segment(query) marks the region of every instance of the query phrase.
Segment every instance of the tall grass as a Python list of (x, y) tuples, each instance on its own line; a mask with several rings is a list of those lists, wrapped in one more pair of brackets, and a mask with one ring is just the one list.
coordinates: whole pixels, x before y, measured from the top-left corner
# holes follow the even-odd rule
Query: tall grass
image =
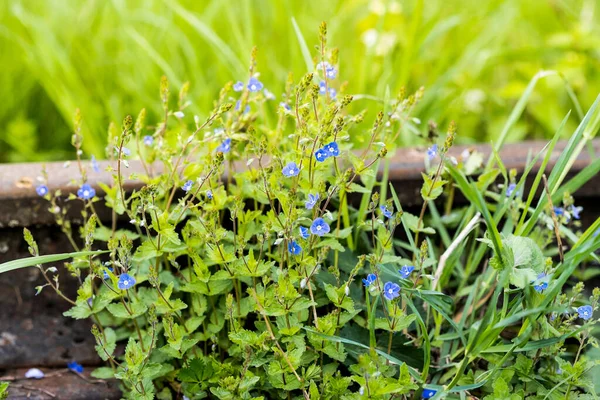
[[(252, 45), (258, 45), (258, 69), (267, 88), (279, 96), (284, 88), (273, 82), (283, 82), (288, 72), (300, 75), (307, 71), (306, 51), (298, 37), (302, 37), (313, 56), (319, 21), (328, 20), (330, 44), (340, 47), (340, 72), (349, 93), (366, 95), (354, 107), (370, 109), (366, 118), (373, 117), (387, 91), (393, 96), (405, 85), (409, 91), (425, 85), (427, 92), (416, 113), (422, 122), (414, 127), (423, 132), (429, 119), (444, 125), (450, 118), (460, 121), (460, 138), (464, 141), (487, 141), (500, 135), (506, 109), (511, 108), (539, 69), (552, 69), (562, 74), (540, 80), (524, 112), (525, 116), (507, 135), (507, 141), (550, 136), (567, 111), (590, 107), (600, 84), (596, 68), (600, 59), (599, 7), (597, 0), (543, 0), (532, 2), (517, 0), (413, 0), (401, 1), (333, 0), (329, 1), (221, 0), (93, 0), (85, 2), (54, 0), (14, 0), (0, 3), (0, 97), (0, 161), (58, 159), (66, 157), (74, 108), (80, 107), (85, 121), (85, 152), (102, 157), (108, 123), (128, 113), (135, 114), (157, 96), (160, 76), (166, 74), (176, 90), (186, 81), (191, 81), (191, 104), (186, 114), (206, 115), (219, 88), (229, 80), (245, 79), (247, 61)], [(405, 130), (399, 141), (402, 146), (418, 143), (413, 130)], [(564, 132), (572, 131), (578, 122), (576, 117), (567, 128)], [(161, 110), (149, 110), (151, 121)], [(355, 137), (358, 146), (363, 138)]]

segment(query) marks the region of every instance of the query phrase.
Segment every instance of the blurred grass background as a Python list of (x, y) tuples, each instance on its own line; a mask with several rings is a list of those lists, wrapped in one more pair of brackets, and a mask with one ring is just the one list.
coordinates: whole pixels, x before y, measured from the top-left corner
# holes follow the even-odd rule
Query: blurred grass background
[[(416, 112), (426, 130), (427, 121), (434, 120), (444, 129), (451, 118), (458, 121), (460, 142), (490, 141), (499, 134), (502, 123), (532, 77), (541, 69), (558, 70), (564, 78), (549, 77), (539, 81), (524, 116), (509, 136), (509, 141), (550, 136), (569, 109), (576, 110), (565, 85), (567, 81), (584, 110), (591, 104), (600, 88), (600, 0), (235, 0), (90, 0), (86, 1), (48, 0), (13, 0), (0, 3), (0, 162), (72, 159), (70, 140), (73, 111), (79, 106), (84, 118), (84, 151), (99, 157), (103, 156), (108, 122), (121, 120), (126, 113), (137, 114), (142, 107), (148, 108), (151, 122), (159, 115), (158, 85), (161, 75), (167, 74), (174, 94), (185, 80), (191, 83), (189, 112), (205, 116), (221, 86), (229, 80), (247, 80), (247, 64), (252, 45), (258, 45), (258, 68), (265, 86), (279, 97), (289, 71), (299, 78), (307, 69), (292, 21), (294, 17), (311, 51), (317, 43), (319, 22), (328, 21), (329, 45), (340, 47), (340, 75), (348, 84), (347, 93), (369, 94), (383, 99), (387, 89), (393, 97), (405, 85), (410, 92), (423, 85), (427, 91)], [(382, 105), (367, 98), (357, 101), (354, 108), (367, 108), (373, 117)], [(419, 144), (417, 136), (404, 135), (401, 145)], [(579, 122), (575, 111), (570, 129)]]

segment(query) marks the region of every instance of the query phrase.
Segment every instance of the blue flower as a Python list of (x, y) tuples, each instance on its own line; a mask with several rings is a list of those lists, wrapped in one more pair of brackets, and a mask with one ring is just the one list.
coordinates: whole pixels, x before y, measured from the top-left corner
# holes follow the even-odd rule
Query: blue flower
[(283, 101), (279, 103), (280, 107), (282, 107), (287, 111), (291, 111), (291, 107), (286, 103), (288, 102), (283, 102)]
[(433, 397), (436, 395), (437, 391), (433, 389), (424, 389), (422, 393), (422, 398), (424, 399), (428, 399)]
[(400, 295), (400, 291), (401, 289), (399, 285), (395, 283), (391, 282), (386, 282), (383, 289), (383, 294), (386, 299), (391, 300), (392, 300)]
[(131, 288), (136, 284), (136, 280), (133, 277), (126, 273), (119, 275), (118, 286), (118, 288), (122, 290), (126, 290)]
[(230, 152), (231, 148), (231, 140), (230, 138), (226, 138), (217, 148), (218, 153), (219, 152), (226, 153)]
[(326, 151), (325, 149), (318, 149), (315, 153), (315, 157), (318, 162), (322, 162), (326, 160), (329, 156)]
[(320, 197), (318, 193), (314, 195), (310, 194), (308, 194), (308, 199), (305, 203), (306, 209), (311, 210), (316, 204)]
[(327, 86), (326, 82), (324, 81), (320, 81), (319, 84), (319, 94), (323, 95), (326, 94)]
[(293, 241), (292, 240), (289, 244), (288, 242), (288, 252), (294, 255), (298, 255), (302, 252), (302, 248), (297, 242)]
[(322, 236), (330, 232), (330, 228), (328, 224), (326, 223), (324, 219), (319, 217), (315, 219), (311, 225), (310, 229), (311, 233), (320, 236)]
[(44, 195), (48, 194), (49, 190), (47, 186), (42, 184), (43, 185), (38, 185), (36, 188), (36, 193), (40, 196), (46, 196)]
[[(106, 271), (105, 269), (103, 272), (103, 278), (104, 280), (108, 280), (110, 277)], [(113, 268), (111, 267), (106, 268), (111, 272), (114, 272)]]
[(243, 90), (244, 88), (244, 83), (240, 81), (237, 81), (233, 86), (233, 90), (237, 92), (239, 92)]
[(593, 309), (590, 305), (586, 305), (584, 306), (580, 306), (577, 310), (579, 317), (585, 320), (589, 320), (593, 315)]
[(438, 151), (438, 145), (436, 144), (432, 144), (434, 145), (427, 149), (427, 157), (429, 161), (433, 160), (436, 156)]
[(560, 216), (564, 215), (564, 209), (561, 207), (554, 207), (554, 214), (555, 212), (556, 216)]
[(131, 155), (131, 151), (127, 148), (126, 147), (122, 147), (122, 154), (126, 157), (130, 156)]
[(94, 155), (92, 155), (91, 160), (91, 166), (94, 171), (98, 173), (99, 171), (100, 173), (100, 168), (98, 163)]
[(252, 92), (257, 92), (263, 89), (264, 85), (257, 79), (253, 77), (249, 79), (248, 86), (247, 86), (249, 91)]
[(332, 157), (331, 156), (335, 157), (339, 156), (340, 152), (339, 151), (339, 147), (337, 143), (335, 142), (331, 142), (323, 147), (323, 148), (328, 155), (328, 157)]
[(304, 239), (308, 239), (310, 235), (308, 228), (302, 226), (301, 225), (299, 229), (300, 233), (300, 236)]
[(540, 293), (541, 293), (548, 288), (548, 282), (541, 282), (535, 285), (534, 286), (534, 290), (535, 290)]
[(506, 197), (510, 197), (516, 188), (516, 184), (515, 183), (511, 183), (507, 188), (506, 193)]
[(337, 71), (333, 66), (329, 65), (330, 66), (326, 67), (326, 72), (325, 74), (328, 79), (335, 79), (337, 75)]
[(393, 212), (392, 211), (388, 209), (386, 205), (380, 205), (380, 209), (383, 215), (388, 218), (392, 218), (393, 214)]
[(329, 94), (329, 96), (331, 99), (335, 99), (336, 95), (337, 95), (337, 91), (333, 88), (330, 87), (328, 90)]
[(570, 208), (571, 213), (573, 217), (574, 218), (578, 220), (580, 219), (580, 212), (584, 209), (581, 207), (576, 207), (572, 205)]
[(70, 370), (77, 373), (82, 373), (83, 371), (83, 366), (73, 361), (74, 362), (69, 362), (67, 366), (69, 370)]
[(149, 147), (153, 145), (154, 140), (153, 136), (149, 135), (145, 135), (147, 136), (144, 136), (143, 141), (144, 145)]
[(237, 100), (236, 103), (235, 107), (235, 111), (239, 111), (241, 106), (241, 100)]
[(86, 183), (81, 186), (81, 187), (77, 192), (78, 197), (82, 199), (87, 200), (92, 199), (95, 195), (96, 194), (95, 189), (90, 186), (90, 185)]
[(206, 197), (210, 200), (214, 199), (213, 198), (213, 194), (211, 190), (207, 190), (206, 193)]
[(189, 181), (186, 181), (182, 187), (182, 188), (185, 192), (189, 192), (193, 185), (193, 181), (191, 180), (187, 180)]
[(377, 280), (377, 276), (375, 274), (371, 273), (370, 275), (369, 273), (365, 279), (362, 279), (362, 281), (365, 287), (368, 287), (372, 284)]
[(400, 270), (398, 270), (398, 271), (403, 279), (408, 279), (411, 274), (415, 269), (415, 268), (416, 267), (412, 266), (404, 265), (406, 266), (402, 266)]
[(282, 172), (284, 176), (289, 177), (297, 176), (299, 174), (300, 170), (295, 162), (291, 162), (282, 168)]

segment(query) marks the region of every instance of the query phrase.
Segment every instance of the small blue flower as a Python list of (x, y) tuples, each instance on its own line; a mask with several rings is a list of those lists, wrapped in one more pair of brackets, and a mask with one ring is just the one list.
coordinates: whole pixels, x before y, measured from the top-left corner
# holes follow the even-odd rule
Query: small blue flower
[(231, 138), (226, 138), (217, 148), (217, 152), (227, 153), (230, 152), (231, 148)]
[(244, 88), (244, 83), (240, 81), (237, 81), (233, 86), (233, 90), (237, 92), (239, 92), (243, 90)]
[(288, 252), (294, 255), (298, 255), (302, 252), (302, 248), (297, 242), (293, 241), (289, 243), (288, 244)]
[(306, 209), (311, 210), (316, 204), (320, 197), (318, 193), (314, 195), (310, 194), (308, 194), (308, 199), (305, 203)]
[(190, 191), (192, 187), (194, 182), (191, 180), (187, 180), (189, 181), (186, 181), (182, 187), (182, 188), (185, 192), (189, 192)]
[(323, 148), (328, 155), (328, 157), (332, 157), (331, 156), (335, 157), (339, 156), (340, 152), (339, 151), (339, 147), (337, 143), (335, 142), (331, 142), (323, 147)]
[(560, 216), (564, 215), (564, 209), (561, 207), (554, 207), (554, 214), (555, 212), (556, 216)]
[(291, 162), (282, 168), (282, 172), (284, 176), (289, 177), (297, 176), (299, 174), (300, 170), (295, 162)]
[(335, 99), (337, 94), (337, 93), (336, 89), (330, 87), (328, 90), (329, 97), (332, 99)]
[(400, 291), (401, 289), (399, 285), (395, 283), (391, 282), (386, 282), (383, 289), (383, 294), (386, 299), (391, 300), (392, 300), (400, 295)]
[(580, 306), (577, 310), (579, 317), (585, 320), (589, 320), (593, 315), (593, 309), (590, 305), (586, 305), (584, 306)]
[(392, 218), (393, 214), (393, 212), (392, 211), (388, 209), (386, 205), (380, 205), (380, 209), (383, 215), (388, 218)]
[(324, 149), (318, 149), (315, 153), (315, 157), (318, 162), (322, 162), (326, 160), (329, 156), (327, 153), (328, 152)]
[(241, 100), (237, 100), (236, 103), (235, 107), (235, 111), (239, 111), (241, 106)]
[[(106, 271), (105, 269), (103, 272), (103, 278), (104, 280), (108, 280), (110, 277)], [(111, 267), (106, 268), (112, 273), (113, 272), (114, 272), (113, 268)]]
[(84, 369), (83, 370), (83, 366), (73, 361), (74, 362), (69, 362), (67, 366), (69, 370), (70, 370), (77, 373), (82, 373)]
[(428, 399), (433, 397), (436, 395), (437, 391), (432, 389), (424, 389), (422, 393), (422, 398), (424, 399)]
[(36, 188), (36, 193), (40, 196), (46, 196), (44, 195), (48, 194), (49, 190), (47, 186), (42, 184), (43, 185), (38, 185)]
[(249, 91), (252, 92), (257, 92), (263, 89), (264, 85), (257, 79), (253, 77), (249, 79), (248, 86), (247, 86)]
[(548, 282), (541, 282), (535, 285), (534, 286), (534, 290), (535, 290), (540, 293), (541, 293), (548, 288)]
[(506, 197), (510, 197), (516, 188), (516, 184), (515, 183), (511, 183), (507, 188), (506, 193)]
[(78, 197), (82, 199), (87, 200), (92, 199), (95, 195), (96, 194), (95, 189), (90, 186), (90, 185), (86, 183), (81, 186), (81, 187), (77, 192)]
[(122, 147), (122, 154), (126, 157), (130, 156), (131, 155), (131, 151), (127, 148), (126, 147)]
[(147, 136), (144, 136), (143, 141), (144, 145), (149, 147), (153, 145), (154, 140), (153, 136), (149, 135), (145, 135)]
[(411, 274), (415, 269), (415, 267), (413, 266), (404, 265), (406, 266), (402, 266), (400, 270), (398, 271), (403, 279), (408, 279)]
[(310, 235), (308, 228), (302, 226), (301, 225), (299, 229), (300, 233), (300, 236), (304, 239), (308, 239)]
[(100, 172), (100, 168), (98, 163), (94, 155), (92, 155), (91, 160), (90, 159), (92, 169), (96, 172)]
[(326, 223), (324, 219), (319, 217), (315, 219), (311, 225), (310, 229), (311, 233), (320, 236), (322, 236), (330, 232), (330, 228), (328, 224)]
[(320, 81), (319, 84), (319, 94), (323, 95), (326, 94), (327, 89), (327, 85), (325, 81)]
[(377, 276), (375, 274), (371, 273), (370, 275), (369, 273), (365, 279), (362, 279), (362, 281), (365, 287), (368, 287), (372, 284), (377, 280)]
[(119, 275), (118, 286), (118, 288), (122, 290), (126, 290), (131, 288), (136, 284), (136, 280), (133, 277), (126, 273)]
[(573, 217), (574, 218), (578, 220), (580, 219), (580, 212), (584, 209), (581, 207), (571, 206), (570, 209), (571, 213)]
[(325, 74), (328, 79), (335, 79), (337, 75), (337, 71), (333, 66), (329, 65), (330, 66), (326, 67), (326, 72)]
[(283, 101), (279, 103), (280, 107), (282, 107), (287, 111), (291, 111), (291, 107), (286, 103), (288, 102), (283, 102)]
[(432, 144), (434, 145), (427, 149), (427, 157), (429, 161), (433, 160), (437, 155), (438, 149), (438, 145), (436, 144)]
[(213, 198), (213, 194), (211, 190), (207, 190), (206, 193), (206, 197), (210, 200), (214, 199)]

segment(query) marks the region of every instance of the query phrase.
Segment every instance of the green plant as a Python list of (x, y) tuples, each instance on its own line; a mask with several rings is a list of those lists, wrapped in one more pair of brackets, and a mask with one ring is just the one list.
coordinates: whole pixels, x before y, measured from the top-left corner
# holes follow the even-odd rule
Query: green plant
[[(163, 77), (160, 88), (163, 119), (147, 126), (143, 109), (135, 120), (127, 115), (120, 130), (111, 124), (108, 141), (113, 173), (113, 185), (102, 185), (104, 202), (114, 210), (112, 225), (106, 227), (97, 219), (93, 205), (103, 200), (87, 182), (89, 172), (80, 158), (81, 116), (76, 113), (73, 139), (81, 174), (80, 189), (65, 203), (43, 184), (37, 192), (47, 199), (76, 252), (42, 257), (29, 231), (24, 232), (33, 257), (0, 265), (0, 272), (37, 264), (52, 288), (73, 305), (66, 316), (93, 319), (98, 354), (108, 365), (92, 372), (98, 379), (119, 378), (125, 398), (314, 399), (374, 399), (427, 398), (542, 399), (583, 398), (594, 391), (586, 373), (598, 363), (586, 357), (585, 349), (596, 342), (591, 333), (600, 293), (596, 288), (588, 299), (581, 284), (569, 280), (579, 266), (598, 261), (600, 219), (582, 233), (577, 208), (568, 192), (577, 190), (587, 179), (584, 173), (564, 182), (571, 164), (598, 131), (600, 96), (585, 116), (547, 179), (544, 171), (568, 115), (543, 153), (535, 155), (519, 179), (515, 171), (507, 171), (496, 151), (485, 164), (482, 153), (468, 152), (457, 158), (449, 156), (458, 128), (452, 122), (442, 143), (433, 135), (425, 160), (422, 210), (414, 214), (404, 209), (387, 177), (389, 152), (422, 96), (422, 91), (388, 100), (370, 128), (367, 147), (354, 152), (348, 129), (364, 123), (362, 115), (346, 112), (354, 97), (337, 92), (337, 52), (328, 48), (323, 23), (315, 69), (295, 83), (290, 77), (275, 121), (265, 118), (265, 109), (274, 105), (260, 89), (253, 52), (247, 84), (227, 83), (206, 118), (195, 117), (192, 129), (186, 124), (187, 86), (179, 92), (176, 109), (170, 106), (169, 82)], [(82, 282), (76, 299), (67, 299), (52, 279), (58, 270), (40, 264), (69, 258), (66, 268)], [(127, 194), (123, 185), (132, 150), (136, 149), (144, 171), (142, 189)], [(75, 201), (82, 203), (84, 223), (77, 232), (64, 218), (64, 208)], [(532, 85), (509, 119), (494, 148), (498, 151), (521, 113)], [(529, 188), (525, 180), (540, 158), (543, 165)], [(468, 199), (469, 206), (453, 204), (458, 191)], [(118, 342), (127, 343), (123, 354), (116, 351)], [(545, 188), (536, 203), (535, 194), (539, 187)], [(349, 194), (360, 198), (351, 205)], [(119, 225), (118, 215), (130, 224)]]

